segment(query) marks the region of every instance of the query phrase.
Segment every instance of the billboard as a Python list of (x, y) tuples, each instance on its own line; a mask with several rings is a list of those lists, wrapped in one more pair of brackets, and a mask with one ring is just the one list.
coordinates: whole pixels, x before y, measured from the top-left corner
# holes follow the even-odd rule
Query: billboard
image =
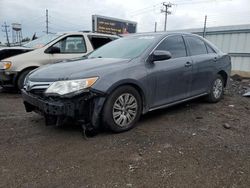
[(132, 21), (125, 20), (114, 18), (97, 15), (92, 15), (92, 28), (93, 32), (103, 33), (108, 34), (116, 34), (114, 35), (121, 34), (136, 33), (137, 27), (137, 23)]

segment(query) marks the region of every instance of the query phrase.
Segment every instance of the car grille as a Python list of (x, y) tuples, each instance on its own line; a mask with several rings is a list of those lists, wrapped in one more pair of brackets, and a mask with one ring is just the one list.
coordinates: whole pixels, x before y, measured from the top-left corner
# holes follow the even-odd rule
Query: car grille
[(44, 97), (44, 93), (46, 89), (34, 89), (28, 92), (30, 93), (37, 96), (42, 97)]
[(24, 88), (27, 92), (40, 97), (44, 97), (44, 93), (46, 89), (50, 86), (51, 82), (50, 83), (48, 82), (34, 82), (28, 81), (24, 86)]

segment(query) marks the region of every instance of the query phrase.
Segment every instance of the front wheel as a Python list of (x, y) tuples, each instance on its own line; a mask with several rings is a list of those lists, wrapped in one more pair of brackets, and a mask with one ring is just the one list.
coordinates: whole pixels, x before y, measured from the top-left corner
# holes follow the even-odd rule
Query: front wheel
[(210, 89), (210, 92), (208, 96), (207, 97), (207, 101), (212, 103), (216, 103), (216, 102), (220, 101), (223, 96), (224, 92), (224, 80), (221, 75), (217, 75), (217, 76), (214, 80)]
[(104, 106), (103, 113), (103, 122), (106, 127), (110, 130), (117, 133), (120, 132), (126, 131), (134, 127), (136, 123), (139, 119), (141, 114), (142, 108), (142, 104), (140, 95), (138, 91), (134, 88), (130, 86), (122, 86), (115, 90), (108, 98)]
[(30, 71), (32, 71), (32, 69), (27, 69), (29, 70), (26, 70), (22, 72), (21, 73), (18, 78), (17, 83), (17, 88), (20, 90), (23, 88), (24, 84), (25, 77), (29, 74)]

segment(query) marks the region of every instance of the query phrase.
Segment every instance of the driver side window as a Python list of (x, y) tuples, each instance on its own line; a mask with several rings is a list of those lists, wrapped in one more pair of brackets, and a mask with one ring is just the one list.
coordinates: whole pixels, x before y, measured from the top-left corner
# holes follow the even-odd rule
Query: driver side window
[(57, 47), (60, 49), (60, 53), (86, 53), (87, 50), (86, 49), (85, 41), (83, 37), (84, 36), (68, 36), (57, 42), (57, 43), (52, 46)]
[(185, 57), (187, 56), (186, 49), (182, 36), (170, 36), (168, 37), (162, 41), (156, 49), (157, 50), (163, 50), (171, 52), (172, 58), (176, 58)]

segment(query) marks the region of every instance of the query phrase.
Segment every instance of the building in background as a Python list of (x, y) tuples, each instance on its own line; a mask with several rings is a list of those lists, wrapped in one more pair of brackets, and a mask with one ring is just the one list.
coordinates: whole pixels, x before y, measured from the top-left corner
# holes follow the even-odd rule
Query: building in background
[[(212, 42), (214, 44), (220, 49), (224, 52), (229, 54), (231, 56), (232, 60), (232, 73), (234, 74), (238, 74), (244, 77), (250, 77), (250, 25), (235, 25), (233, 26), (227, 26), (215, 27), (207, 28), (205, 34), (205, 38)], [(189, 32), (197, 34), (203, 36), (203, 28), (199, 28), (201, 29), (192, 29), (180, 30), (183, 32)]]

